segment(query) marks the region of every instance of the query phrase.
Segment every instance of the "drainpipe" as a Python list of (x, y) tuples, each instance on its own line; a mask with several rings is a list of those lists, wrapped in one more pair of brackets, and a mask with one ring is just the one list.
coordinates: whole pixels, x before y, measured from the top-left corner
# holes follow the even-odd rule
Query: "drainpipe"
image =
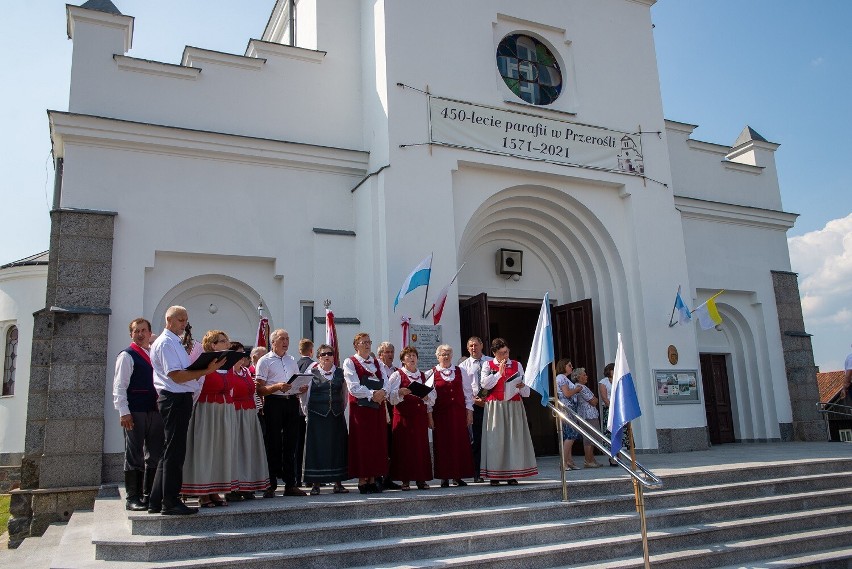
[(289, 0), (289, 45), (296, 47), (296, 35), (295, 24), (296, 26), (295, 0)]
[(64, 162), (64, 158), (60, 157), (56, 159), (53, 199), (53, 205), (52, 209), (56, 210), (60, 208), (61, 196), (61, 191), (63, 175)]

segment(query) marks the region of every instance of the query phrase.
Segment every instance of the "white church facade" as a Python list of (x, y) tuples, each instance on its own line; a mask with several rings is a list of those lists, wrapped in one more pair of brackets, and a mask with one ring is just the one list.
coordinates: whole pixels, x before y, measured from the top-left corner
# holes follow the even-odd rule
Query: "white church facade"
[[(243, 55), (186, 47), (179, 65), (130, 57), (135, 21), (107, 0), (93, 0), (68, 9), (68, 34), (74, 43), (68, 112), (49, 111), (56, 179), (46, 302), (36, 315), (34, 335), (22, 339), (18, 357), (32, 358), (30, 376), (17, 378), (16, 405), (0, 419), (28, 424), (2, 441), (4, 453), (23, 453), (22, 488), (94, 487), (117, 469), (122, 440), (111, 398), (112, 361), (128, 343), (127, 322), (142, 315), (160, 329), (167, 306), (185, 305), (196, 333), (217, 327), (253, 345), (260, 298), (274, 327), (322, 339), (323, 302), (331, 299), (343, 348), (360, 329), (399, 345), (402, 315), (421, 325), (425, 290), (418, 289), (393, 309), (393, 300), (406, 275), (421, 259), (433, 254), (431, 296), (464, 264), (440, 321), (442, 336), (460, 358), (467, 335), (507, 338), (514, 357), (525, 364), (541, 298), (551, 293), (557, 357), (570, 357), (595, 378), (612, 358), (621, 332), (644, 414), (635, 424), (637, 447), (649, 453), (693, 450), (724, 442), (824, 439), (825, 426), (815, 414), (815, 372), (785, 238), (797, 215), (783, 211), (772, 144), (748, 127), (731, 147), (691, 139), (694, 125), (664, 120), (649, 0), (434, 1), (279, 0), (260, 39), (251, 39)], [(693, 308), (714, 294), (724, 323), (714, 330), (669, 324), (677, 288)], [(556, 433), (545, 411), (530, 414), (538, 453), (556, 453)], [(511, 271), (496, 262), (503, 250), (522, 263)], [(667, 377), (683, 383), (666, 392)]]

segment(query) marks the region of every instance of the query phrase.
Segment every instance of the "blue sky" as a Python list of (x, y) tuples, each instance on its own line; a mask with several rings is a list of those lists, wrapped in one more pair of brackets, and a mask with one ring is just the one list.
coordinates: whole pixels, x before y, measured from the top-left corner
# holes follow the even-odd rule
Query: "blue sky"
[[(693, 137), (715, 143), (732, 144), (746, 123), (780, 147), (776, 154), (784, 211), (802, 214), (789, 234), (793, 269), (800, 273), (807, 330), (814, 335), (815, 358), (823, 370), (841, 369), (852, 338), (852, 276), (852, 174), (847, 167), (847, 135), (852, 129), (849, 95), (852, 81), (852, 48), (847, 27), (852, 18), (852, 2), (843, 0), (660, 0), (652, 9), (664, 107), (667, 118), (699, 125)], [(67, 110), (71, 42), (66, 38), (65, 1), (58, 0), (39, 1), (6, 3), (0, 27), (0, 60), (4, 78), (0, 96), (0, 119), (5, 131), (0, 151), (0, 264), (48, 249), (49, 211), (53, 182), (46, 109)], [(132, 56), (178, 63), (185, 44), (242, 54), (249, 38), (260, 36), (275, 0), (113, 0), (122, 12), (136, 17)]]

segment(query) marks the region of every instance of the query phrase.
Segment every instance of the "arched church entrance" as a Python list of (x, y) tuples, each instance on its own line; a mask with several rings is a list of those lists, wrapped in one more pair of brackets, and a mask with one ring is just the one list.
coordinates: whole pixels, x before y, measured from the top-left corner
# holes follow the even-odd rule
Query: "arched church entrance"
[[(597, 393), (596, 383), (602, 372), (601, 353), (614, 354), (616, 321), (629, 328), (629, 319), (624, 311), (623, 270), (618, 252), (605, 226), (583, 205), (562, 191), (542, 186), (519, 186), (496, 193), (471, 218), (462, 235), (459, 247), (459, 262), (467, 262), (473, 267), (460, 276), (460, 333), (462, 354), (466, 354), (466, 341), (471, 335), (483, 338), (488, 353), (488, 343), (495, 337), (505, 338), (511, 349), (511, 357), (526, 365), (544, 292), (550, 292), (556, 359), (569, 356), (576, 367), (586, 367), (590, 387)], [(560, 439), (554, 419), (536, 394), (524, 401), (537, 456), (558, 454)], [(502, 247), (523, 252), (522, 273), (517, 277), (500, 274), (499, 261), (495, 270), (495, 257)], [(555, 396), (554, 375), (550, 374), (550, 393)], [(575, 452), (582, 454), (582, 445), (575, 445)]]
[[(760, 309), (751, 293), (725, 291), (726, 302), (716, 302), (723, 321), (718, 329), (700, 330), (698, 336), (703, 391), (709, 438), (712, 444), (777, 440), (779, 436), (777, 415), (772, 389), (768, 387), (769, 380), (761, 374), (761, 362), (769, 359), (765, 336), (761, 327), (762, 317), (757, 314)], [(705, 294), (711, 291), (701, 291)]]
[(248, 346), (253, 345), (256, 339), (258, 317), (257, 306), (260, 296), (252, 287), (241, 281), (225, 275), (208, 274), (196, 276), (183, 281), (167, 292), (159, 302), (154, 314), (155, 321), (162, 322), (168, 306), (183, 305), (188, 311), (194, 339), (200, 341), (207, 330), (219, 329), (225, 331), (232, 340), (240, 341)]

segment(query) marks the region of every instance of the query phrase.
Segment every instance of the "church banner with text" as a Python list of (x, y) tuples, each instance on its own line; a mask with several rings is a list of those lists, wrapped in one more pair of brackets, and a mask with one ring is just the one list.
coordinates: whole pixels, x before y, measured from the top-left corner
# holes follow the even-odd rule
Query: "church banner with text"
[(430, 142), (490, 153), (567, 165), (607, 170), (635, 175), (644, 175), (644, 165), (639, 134), (622, 132), (524, 113), (505, 110), (433, 96), (430, 96)]

